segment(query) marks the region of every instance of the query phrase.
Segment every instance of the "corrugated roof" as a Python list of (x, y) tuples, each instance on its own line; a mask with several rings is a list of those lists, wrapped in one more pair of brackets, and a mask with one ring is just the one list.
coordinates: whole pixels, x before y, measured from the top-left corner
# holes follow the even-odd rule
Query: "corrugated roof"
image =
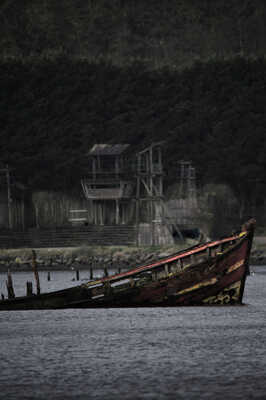
[(128, 144), (95, 144), (91, 149), (89, 152), (89, 155), (118, 155), (124, 152), (130, 145)]

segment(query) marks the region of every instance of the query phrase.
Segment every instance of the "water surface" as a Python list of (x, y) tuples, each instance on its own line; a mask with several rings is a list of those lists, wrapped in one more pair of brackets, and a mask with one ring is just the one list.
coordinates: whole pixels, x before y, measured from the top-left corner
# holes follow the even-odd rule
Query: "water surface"
[[(266, 321), (266, 267), (254, 267), (255, 274), (248, 277), (244, 299), (246, 306), (122, 309), (27, 311), (0, 312), (0, 398), (7, 399), (223, 399), (266, 399), (266, 348), (265, 343)], [(73, 285), (74, 272), (59, 271), (51, 274), (51, 281), (47, 283), (47, 272), (41, 273), (41, 282), (43, 289), (60, 288)], [(29, 273), (14, 273), (15, 290), (17, 294), (25, 294), (25, 281), (32, 275)], [(5, 274), (0, 274), (0, 291), (4, 289)], [(81, 271), (81, 280), (89, 276), (89, 272)]]

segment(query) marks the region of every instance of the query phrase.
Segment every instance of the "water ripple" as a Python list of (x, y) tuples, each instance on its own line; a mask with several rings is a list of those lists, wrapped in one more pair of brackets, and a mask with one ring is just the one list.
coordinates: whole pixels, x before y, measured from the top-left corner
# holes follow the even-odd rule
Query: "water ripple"
[(265, 388), (266, 366), (266, 349), (264, 345), (266, 322), (266, 274), (256, 272), (248, 281), (244, 301), (249, 305), (242, 307), (206, 307), (81, 310), (0, 312), (0, 399), (96, 399), (106, 400), (119, 399), (129, 400), (134, 399), (259, 399), (266, 398)]

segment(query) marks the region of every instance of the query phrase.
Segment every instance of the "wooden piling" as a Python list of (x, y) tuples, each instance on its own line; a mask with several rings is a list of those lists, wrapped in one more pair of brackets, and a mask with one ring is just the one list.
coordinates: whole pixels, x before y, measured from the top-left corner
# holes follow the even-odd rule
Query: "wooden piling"
[(79, 270), (76, 270), (76, 279), (78, 282), (80, 278), (79, 275)]
[(12, 278), (10, 270), (8, 270), (8, 272), (6, 284), (8, 294), (8, 298), (11, 299), (11, 298), (15, 298), (15, 294), (14, 291)]
[(32, 283), (31, 281), (27, 281), (26, 284), (26, 295), (28, 296), (32, 296), (33, 294), (33, 288)]
[(39, 276), (37, 268), (36, 254), (35, 250), (32, 250), (32, 266), (36, 283), (36, 291), (38, 296), (40, 293), (40, 283)]
[(106, 266), (104, 268), (104, 277), (108, 277), (108, 270)]
[(90, 271), (90, 280), (93, 280), (93, 269), (91, 266)]
[(51, 279), (50, 275), (50, 271), (48, 271), (47, 276), (47, 281), (50, 281)]

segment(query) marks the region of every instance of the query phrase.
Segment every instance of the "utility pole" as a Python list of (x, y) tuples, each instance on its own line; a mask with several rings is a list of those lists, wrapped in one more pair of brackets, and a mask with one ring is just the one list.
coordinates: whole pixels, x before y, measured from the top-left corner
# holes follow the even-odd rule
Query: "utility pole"
[(10, 170), (8, 164), (6, 164), (6, 168), (2, 169), (0, 169), (0, 173), (1, 172), (5, 173), (6, 177), (7, 191), (7, 198), (8, 216), (8, 225), (9, 229), (12, 229), (12, 204), (11, 189), (10, 174)]
[(7, 191), (8, 209), (8, 223), (9, 229), (12, 229), (12, 203), (11, 193), (10, 176), (10, 172), (8, 164), (6, 166), (6, 173), (7, 187)]

